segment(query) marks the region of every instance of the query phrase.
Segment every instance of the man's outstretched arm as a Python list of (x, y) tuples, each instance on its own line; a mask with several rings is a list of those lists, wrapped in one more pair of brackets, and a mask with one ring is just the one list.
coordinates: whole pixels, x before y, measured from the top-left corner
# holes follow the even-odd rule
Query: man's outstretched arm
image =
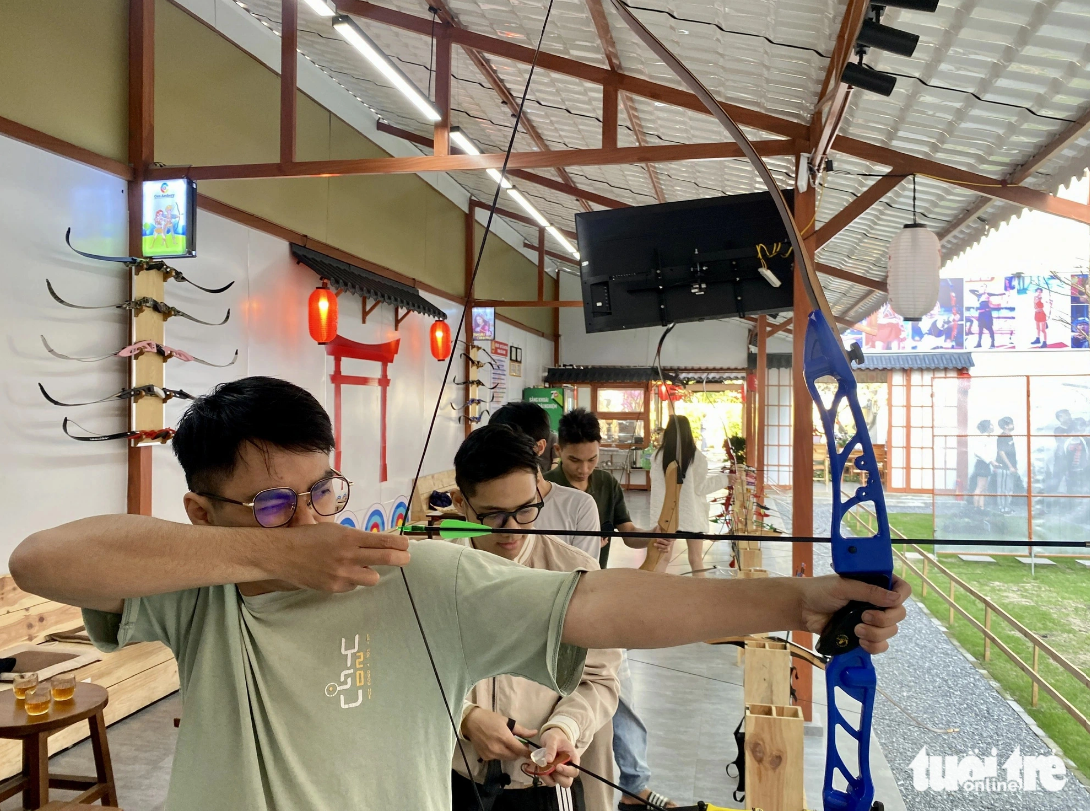
[(359, 585), (375, 585), (380, 577), (370, 566), (408, 564), (407, 539), (401, 536), (364, 533), (331, 522), (279, 530), (245, 527), (234, 528), (184, 524), (136, 515), (103, 515), (83, 519), (32, 534), (11, 555), (8, 568), (18, 586), (26, 591), (75, 606), (121, 613), (124, 599), (222, 584), (278, 579), (296, 586), (331, 591), (348, 591)]
[(581, 578), (568, 607), (561, 641), (584, 648), (622, 648), (641, 649), (676, 646), (726, 636), (793, 630), (820, 633), (832, 614), (854, 599), (880, 607), (864, 613), (863, 622), (855, 629), (863, 648), (874, 654), (884, 651), (905, 615), (903, 603), (911, 591), (907, 583), (896, 578), (894, 592), (836, 576), (809, 578), (779, 577), (763, 579), (696, 579), (622, 569), (587, 572)]

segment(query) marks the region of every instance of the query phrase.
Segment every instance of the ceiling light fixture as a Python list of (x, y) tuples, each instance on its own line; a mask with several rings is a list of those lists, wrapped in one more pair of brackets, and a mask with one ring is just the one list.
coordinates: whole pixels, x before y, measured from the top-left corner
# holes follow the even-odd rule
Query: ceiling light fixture
[(428, 98), (352, 19), (346, 15), (337, 15), (332, 22), (333, 28), (350, 44), (354, 47), (421, 112), (427, 121), (433, 123), (441, 120), (441, 115)]
[[(580, 254), (573, 244), (564, 236), (562, 232), (550, 223), (533, 204), (495, 169), (487, 169), (486, 173), (506, 191), (527, 213), (539, 226), (543, 228), (576, 259), (580, 259)], [(472, 139), (467, 136), (458, 126), (450, 127), (450, 140), (461, 152), (471, 155), (479, 155), (483, 154)]]
[[(465, 135), (459, 127), (451, 127), (449, 135), (451, 141), (457, 146), (460, 151), (470, 155), (479, 155), (483, 154), (469, 137)], [(512, 188), (512, 184), (504, 178), (498, 170), (494, 169), (487, 169), (485, 173), (504, 189), (508, 189)]]
[(327, 0), (305, 0), (306, 4), (317, 14), (324, 17), (334, 17), (337, 13), (335, 6)]

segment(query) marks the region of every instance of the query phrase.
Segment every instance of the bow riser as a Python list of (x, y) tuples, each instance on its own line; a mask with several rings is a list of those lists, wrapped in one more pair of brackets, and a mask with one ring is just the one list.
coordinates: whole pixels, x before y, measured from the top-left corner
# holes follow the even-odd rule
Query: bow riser
[[(876, 690), (876, 675), (870, 654), (860, 648), (834, 657), (826, 665), (825, 676), (827, 688), (827, 744), (823, 798), (825, 811), (870, 811), (875, 794), (870, 767), (871, 724)], [(856, 770), (851, 770), (842, 758), (836, 740), (841, 730), (849, 735), (856, 744)], [(840, 711), (837, 700), (843, 694), (860, 703), (858, 727), (851, 724)], [(834, 788), (836, 777), (842, 778), (847, 784), (847, 791)]]

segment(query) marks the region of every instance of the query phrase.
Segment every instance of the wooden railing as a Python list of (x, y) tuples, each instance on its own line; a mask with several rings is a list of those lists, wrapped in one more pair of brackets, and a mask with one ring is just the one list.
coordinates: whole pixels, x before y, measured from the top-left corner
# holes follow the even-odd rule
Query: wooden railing
[[(902, 578), (910, 571), (922, 582), (921, 597), (927, 596), (929, 586), (949, 607), (948, 626), (952, 626), (956, 613), (984, 636), (984, 662), (990, 662), (993, 645), (1031, 679), (1032, 706), (1037, 708), (1040, 689), (1052, 698), (1084, 729), (1090, 734), (1090, 720), (1039, 673), (1039, 657), (1042, 652), (1090, 693), (1090, 677), (1036, 634), (1031, 631), (1006, 611), (956, 575), (939, 561), (937, 556), (923, 549), (896, 529), (891, 527), (891, 537), (901, 542), (902, 549), (893, 548), (893, 552), (902, 565)], [(991, 630), (994, 617), (1001, 619), (1015, 632), (1027, 640), (1032, 647), (1032, 662), (1028, 663), (1019, 656)], [(985, 608), (983, 624), (955, 601), (957, 590), (977, 601)], [(874, 513), (863, 505), (858, 505), (859, 509), (852, 512), (853, 517), (871, 533), (875, 532), (876, 520)], [(948, 594), (944, 592), (928, 575), (932, 566), (948, 579)], [(908, 548), (921, 556), (922, 566), (918, 569), (907, 556)]]

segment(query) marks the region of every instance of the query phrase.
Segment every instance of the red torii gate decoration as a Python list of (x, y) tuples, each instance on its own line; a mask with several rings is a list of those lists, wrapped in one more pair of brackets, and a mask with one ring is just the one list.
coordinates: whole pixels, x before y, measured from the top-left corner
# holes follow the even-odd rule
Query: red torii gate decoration
[[(334, 370), (330, 377), (334, 387), (335, 467), (340, 472), (342, 448), (341, 433), (342, 418), (341, 385), (379, 386), (380, 390), (380, 482), (386, 482), (388, 478), (386, 450), (387, 444), (387, 392), (390, 382), (387, 372), (389, 364), (393, 362), (399, 349), (400, 339), (380, 344), (368, 344), (353, 341), (338, 335), (326, 345), (327, 355), (334, 357)], [(341, 367), (342, 358), (365, 360), (381, 363), (381, 377), (369, 377), (343, 374)]]

